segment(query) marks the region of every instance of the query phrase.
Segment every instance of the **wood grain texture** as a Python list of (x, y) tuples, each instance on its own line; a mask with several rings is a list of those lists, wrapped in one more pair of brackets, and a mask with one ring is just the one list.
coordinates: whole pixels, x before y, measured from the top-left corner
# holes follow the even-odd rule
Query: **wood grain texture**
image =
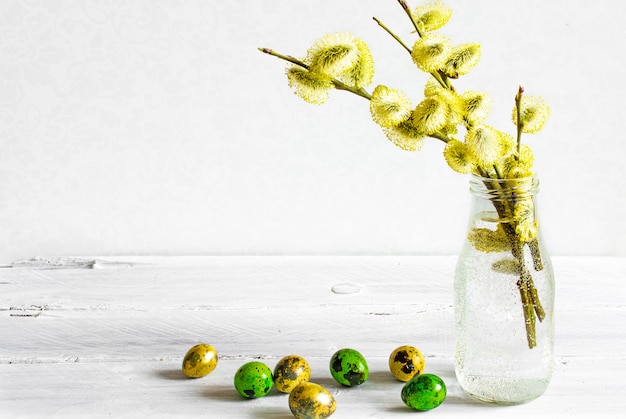
[[(314, 380), (329, 387), (338, 400), (336, 418), (389, 418), (408, 413), (399, 396), (402, 384), (392, 379), (386, 368), (387, 355), (400, 344), (414, 344), (426, 354), (428, 371), (442, 376), (448, 385), (448, 399), (437, 411), (460, 417), (502, 417), (503, 412), (512, 417), (593, 413), (600, 417), (613, 417), (625, 409), (626, 333), (626, 290), (621, 283), (626, 274), (625, 258), (553, 258), (557, 277), (556, 340), (556, 366), (553, 382), (544, 396), (528, 404), (507, 408), (496, 408), (475, 403), (464, 395), (454, 377), (452, 287), (455, 257), (222, 257), (188, 258), (129, 257), (125, 258), (94, 258), (93, 269), (45, 269), (25, 267), (0, 270), (0, 417), (134, 417), (148, 415), (155, 417), (291, 418), (286, 397), (275, 392), (263, 399), (248, 401), (239, 398), (231, 384), (235, 370), (246, 361), (260, 358), (272, 368), (281, 357), (293, 353), (306, 357), (312, 365)], [(372, 376), (365, 385), (347, 390), (331, 380), (327, 364), (333, 352), (341, 347), (355, 347), (369, 360)], [(220, 353), (220, 364), (210, 376), (196, 380), (184, 379), (179, 369), (186, 349), (199, 342), (211, 343)]]

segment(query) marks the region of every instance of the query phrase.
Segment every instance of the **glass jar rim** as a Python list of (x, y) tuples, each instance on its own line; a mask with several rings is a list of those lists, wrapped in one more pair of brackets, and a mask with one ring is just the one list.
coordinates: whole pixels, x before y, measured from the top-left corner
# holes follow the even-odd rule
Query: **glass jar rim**
[(514, 178), (492, 178), (480, 176), (481, 175), (471, 174), (470, 185), (470, 191), (473, 195), (493, 200), (518, 198), (523, 197), (531, 197), (535, 195), (539, 192), (539, 180), (536, 174), (528, 177)]

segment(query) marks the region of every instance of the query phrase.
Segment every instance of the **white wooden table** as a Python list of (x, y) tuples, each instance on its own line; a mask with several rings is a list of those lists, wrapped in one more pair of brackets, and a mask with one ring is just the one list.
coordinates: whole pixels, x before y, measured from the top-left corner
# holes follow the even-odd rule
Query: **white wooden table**
[[(448, 396), (445, 403), (429, 414), (433, 417), (527, 418), (584, 416), (623, 417), (626, 404), (626, 259), (553, 257), (557, 281), (556, 332), (556, 364), (553, 380), (545, 396), (522, 406), (496, 407), (474, 402), (462, 393), (454, 376), (452, 286), (455, 257), (130, 257), (71, 259), (54, 264), (34, 263), (0, 270), (0, 418), (147, 417), (263, 418), (292, 419), (286, 396), (274, 390), (266, 398), (243, 400), (233, 388), (233, 373), (248, 360), (262, 360), (272, 369), (277, 361), (288, 353), (306, 357), (312, 368), (312, 380), (327, 387), (335, 396), (338, 406), (333, 418), (393, 418), (417, 414), (403, 405), (399, 395), (403, 384), (390, 377), (386, 360), (393, 349), (402, 344), (416, 345), (426, 356), (426, 371), (439, 375), (447, 382)], [(370, 364), (370, 380), (358, 387), (347, 388), (333, 382), (327, 366), (331, 355), (342, 346), (358, 349)], [(211, 343), (219, 352), (219, 364), (213, 373), (201, 379), (185, 379), (179, 368), (188, 348), (199, 342)]]

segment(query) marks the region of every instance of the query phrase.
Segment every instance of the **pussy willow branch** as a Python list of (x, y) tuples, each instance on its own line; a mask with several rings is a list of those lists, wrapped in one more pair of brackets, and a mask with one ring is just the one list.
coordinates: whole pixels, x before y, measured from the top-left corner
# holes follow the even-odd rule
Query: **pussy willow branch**
[[(420, 29), (418, 24), (415, 19), (406, 1), (402, 0), (398, 0), (398, 1), (409, 18), (419, 37), (421, 38), (425, 35)], [(447, 76), (439, 70), (430, 73), (439, 83), (443, 88), (447, 89), (454, 90)], [(401, 38), (394, 33), (385, 25), (378, 19), (376, 17), (372, 18), (401, 45), (406, 50), (412, 55), (412, 49), (407, 46), (401, 39)]]
[[(417, 33), (420, 38), (424, 37), (424, 34), (420, 28), (411, 11), (410, 7), (405, 0), (398, 0), (403, 9), (411, 21)], [(431, 73), (443, 87), (452, 90), (454, 90), (451, 84), (447, 75), (439, 70)]]
[(521, 140), (523, 125), (522, 117), (521, 112), (521, 104), (522, 96), (524, 92), (524, 88), (520, 85), (518, 91), (515, 97), (515, 104), (517, 116), (516, 120), (517, 132), (517, 154), (516, 159), (518, 159), (521, 148)]
[[(361, 88), (357, 88), (346, 84), (336, 79), (331, 80), (336, 89), (348, 91), (371, 101), (371, 95), (365, 89)], [(291, 56), (281, 54), (271, 49), (267, 48), (257, 48), (262, 52), (276, 57), (309, 70), (311, 68), (307, 64)]]
[[(371, 101), (372, 97), (365, 89), (348, 85), (336, 79), (332, 79), (332, 83), (336, 89), (350, 92)], [(269, 48), (257, 48), (262, 52), (276, 57), (309, 70), (310, 66), (300, 60), (288, 55), (281, 54)], [(441, 141), (447, 143), (452, 139), (441, 133), (434, 133), (427, 136)]]
[[(511, 252), (513, 256), (517, 261), (519, 278), (516, 284), (518, 288), (522, 305), (528, 345), (531, 349), (536, 346), (536, 320), (543, 321), (545, 317), (545, 312), (542, 306), (531, 274), (526, 266), (523, 247), (526, 243), (521, 241), (516, 231), (513, 219), (514, 205), (509, 194), (496, 184), (485, 180), (484, 184), (488, 190), (495, 192), (496, 196), (491, 200), (498, 214), (500, 220), (500, 224), (508, 237), (511, 247)], [(537, 240), (534, 239), (528, 243), (531, 250), (535, 270), (540, 270), (534, 258), (538, 258), (539, 264), (541, 268)], [(481, 176), (488, 177), (487, 173), (480, 171)]]
[[(529, 348), (536, 346), (536, 332), (535, 321), (537, 317), (541, 322), (546, 316), (539, 300), (538, 294), (533, 282), (532, 277), (525, 264), (523, 246), (528, 243), (533, 261), (534, 269), (538, 271), (543, 269), (537, 238), (532, 240), (527, 243), (521, 242), (515, 228), (514, 221), (511, 221), (515, 203), (501, 193), (505, 200), (492, 200), (500, 219), (500, 223), (510, 241), (512, 254), (518, 262), (519, 276), (517, 283), (523, 308)], [(524, 89), (520, 86), (515, 99), (517, 114), (517, 159), (519, 154), (521, 146), (522, 123), (521, 119), (520, 104)], [(372, 97), (365, 89), (348, 85), (336, 79), (332, 79), (333, 86), (340, 90), (348, 91), (371, 101)], [(278, 53), (268, 48), (258, 48), (263, 52), (302, 67), (309, 70), (309, 65), (293, 57)], [(411, 21), (419, 37), (424, 36), (409, 7), (405, 0), (397, 0)], [(441, 70), (430, 73), (440, 84), (443, 88), (455, 91), (449, 79)], [(373, 19), (386, 31), (406, 50), (412, 54), (412, 50), (403, 41), (376, 18)], [(428, 136), (447, 143), (452, 140), (443, 133), (435, 133)], [(476, 173), (485, 178), (490, 178), (488, 172), (477, 166)], [(494, 165), (496, 172), (496, 179), (502, 179), (502, 175)], [(485, 181), (485, 186), (492, 191), (495, 186), (490, 186), (489, 181)], [(466, 121), (465, 125), (468, 130), (471, 128)], [(507, 216), (507, 210), (511, 215)]]
[(398, 0), (399, 4), (400, 4), (407, 15), (410, 19), (417, 33), (420, 38), (424, 35), (422, 31), (420, 30), (419, 26), (415, 20), (412, 13), (410, 8), (405, 0)]

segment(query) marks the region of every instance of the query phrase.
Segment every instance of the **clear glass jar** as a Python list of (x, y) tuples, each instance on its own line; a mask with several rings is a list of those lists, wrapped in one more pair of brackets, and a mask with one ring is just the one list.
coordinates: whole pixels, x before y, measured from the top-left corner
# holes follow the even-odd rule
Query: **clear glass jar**
[(554, 331), (553, 320), (554, 296), (554, 276), (552, 266), (541, 235), (536, 203), (539, 181), (535, 178), (503, 180), (472, 176), (470, 183), (472, 203), (467, 237), (456, 267), (454, 290), (455, 296), (454, 304), (456, 331), (455, 372), (462, 388), (473, 397), (488, 402), (503, 404), (515, 404), (527, 402), (543, 394), (552, 376)]

